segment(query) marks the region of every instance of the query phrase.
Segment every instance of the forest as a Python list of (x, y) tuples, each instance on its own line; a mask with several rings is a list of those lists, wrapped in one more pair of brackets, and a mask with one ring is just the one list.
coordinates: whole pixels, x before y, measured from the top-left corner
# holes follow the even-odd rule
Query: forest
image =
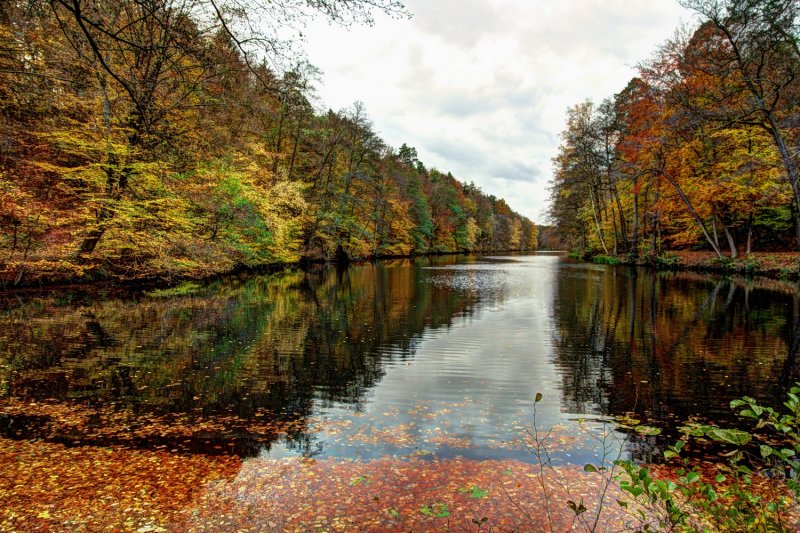
[(298, 53), (296, 39), (282, 35), (310, 17), (323, 17), (336, 24), (372, 23), (374, 11), (405, 17), (404, 7), (394, 0), (330, 2), (291, 0), (281, 2), (192, 0), (14, 0), (0, 4), (0, 277), (5, 284), (72, 280), (202, 277), (239, 268), (307, 260), (362, 259), (435, 253), (536, 249), (537, 227), (502, 200), (419, 161), (416, 149), (405, 144), (396, 149), (383, 142), (361, 102), (336, 112), (318, 105), (313, 86), (321, 74)]
[(588, 253), (655, 259), (675, 250), (706, 250), (722, 261), (761, 251), (796, 251), (800, 246), (800, 167), (797, 159), (800, 148), (800, 4), (792, 0), (681, 0), (681, 4), (697, 15), (696, 26), (682, 28), (638, 66), (638, 74), (620, 92), (598, 104), (589, 100), (570, 107), (554, 164), (549, 215), (561, 239)]

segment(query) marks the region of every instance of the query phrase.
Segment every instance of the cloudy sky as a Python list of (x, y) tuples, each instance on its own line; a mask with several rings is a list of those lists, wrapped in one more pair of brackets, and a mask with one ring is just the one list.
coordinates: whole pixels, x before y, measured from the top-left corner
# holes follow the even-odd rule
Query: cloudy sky
[(463, 182), (473, 181), (486, 192), (506, 199), (513, 209), (538, 222), (543, 222), (547, 199), (547, 187), (567, 108), (588, 98), (598, 101), (621, 90), (635, 73), (635, 64), (651, 55), (657, 45), (672, 36), (678, 25), (692, 21), (692, 16), (673, 0), (406, 0), (413, 17), (409, 20), (394, 20), (380, 16), (373, 27), (338, 28), (318, 20), (306, 27), (306, 50), (309, 61), (324, 72), (318, 90), (321, 105), (337, 110), (363, 101), (379, 135), (394, 148), (406, 143), (418, 149), (419, 158), (428, 166), (451, 172)]

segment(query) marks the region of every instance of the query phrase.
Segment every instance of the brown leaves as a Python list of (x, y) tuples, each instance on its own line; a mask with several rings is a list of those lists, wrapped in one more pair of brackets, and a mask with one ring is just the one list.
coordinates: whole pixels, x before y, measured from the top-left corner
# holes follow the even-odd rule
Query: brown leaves
[[(59, 444), (1, 439), (0, 444), (0, 469), (5, 473), (0, 482), (0, 529), (44, 531), (91, 531), (108, 530), (146, 532), (166, 531), (275, 530), (289, 531), (319, 528), (335, 531), (375, 529), (393, 531), (444, 529), (483, 520), (494, 526), (525, 529), (533, 525), (525, 513), (532, 514), (546, 502), (535, 465), (513, 461), (427, 460), (386, 457), (366, 463), (352, 461), (295, 459), (251, 459), (243, 463), (235, 457), (172, 454), (165, 451), (139, 451), (85, 447), (69, 448)], [(590, 492), (597, 479), (572, 466), (558, 469), (559, 482)], [(559, 496), (552, 496), (557, 523), (567, 528), (570, 517)], [(547, 481), (557, 489), (554, 478)]]
[[(576, 520), (594, 521), (605, 478), (599, 473), (586, 472), (579, 466), (558, 466), (540, 471), (538, 465), (511, 460), (478, 461), (459, 458), (444, 460), (387, 456), (368, 462), (328, 459), (319, 460), (299, 458), (281, 459), (257, 458), (242, 462), (236, 457), (174, 454), (164, 451), (137, 451), (83, 446), (71, 448), (58, 444), (0, 439), (0, 530), (41, 531), (123, 531), (146, 533), (165, 531), (304, 531), (315, 529), (334, 531), (424, 531), (474, 528), (474, 524), (496, 530), (567, 530), (576, 526)], [(601, 524), (610, 531), (637, 525), (638, 518), (614, 502), (624, 497), (612, 485), (606, 495)], [(653, 467), (662, 476), (671, 476), (667, 467)], [(582, 510), (579, 518), (569, 506)]]
[(238, 457), (183, 456), (160, 451), (139, 451), (90, 447), (69, 448), (59, 444), (0, 439), (0, 510), (0, 530), (43, 531), (98, 531), (111, 529), (129, 531), (161, 531), (175, 523), (179, 512), (189, 506), (196, 493), (212, 480), (233, 479), (240, 465)]
[[(189, 518), (185, 526), (188, 530), (262, 530), (303, 531), (318, 527), (334, 531), (372, 530), (389, 531), (424, 531), (466, 527), (481, 522), (498, 529), (527, 530), (547, 524), (541, 511), (548, 501), (541, 488), (537, 466), (516, 461), (474, 461), (461, 458), (441, 461), (431, 461), (385, 457), (370, 462), (294, 459), (254, 459), (246, 461), (235, 480), (212, 484), (197, 502), (198, 508), (188, 511)], [(588, 502), (594, 494), (600, 477), (587, 474), (577, 467), (562, 467), (546, 477), (556, 530), (568, 529), (572, 520), (561, 485), (571, 487), (574, 497), (583, 496)]]

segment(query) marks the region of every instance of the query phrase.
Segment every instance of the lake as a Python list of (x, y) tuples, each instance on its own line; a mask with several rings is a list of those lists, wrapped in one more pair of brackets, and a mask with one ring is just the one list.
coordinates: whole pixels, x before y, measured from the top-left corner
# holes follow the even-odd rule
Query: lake
[[(377, 470), (415, 468), (467, 472), (497, 464), (504, 472), (537, 467), (536, 441), (544, 441), (550, 463), (567, 469), (604, 458), (626, 457), (645, 462), (660, 462), (665, 445), (678, 438), (677, 426), (690, 419), (739, 424), (727, 404), (745, 394), (775, 406), (799, 375), (800, 295), (795, 285), (767, 280), (722, 279), (706, 275), (577, 263), (557, 253), (501, 256), (449, 256), (357, 264), (345, 269), (321, 266), (263, 274), (239, 274), (209, 282), (186, 283), (170, 289), (71, 288), (3, 294), (0, 319), (0, 436), (6, 445), (0, 463), (13, 463), (18, 476), (36, 476), (42, 456), (70, 470), (85, 470), (88, 464), (157, 460), (159, 466), (172, 462), (186, 483), (181, 496), (159, 513), (120, 515), (113, 502), (131, 495), (107, 495), (108, 510), (88, 510), (51, 498), (58, 485), (24, 496), (40, 505), (26, 523), (20, 510), (8, 525), (92, 528), (101, 525), (196, 530), (203, 512), (185, 513), (200, 500), (250, 508), (249, 528), (317, 527), (296, 512), (274, 510), (268, 520), (256, 512), (260, 499), (241, 503), (240, 494), (267, 494), (296, 508), (299, 497), (273, 489), (301, 470), (315, 469), (314, 480), (335, 473), (351, 493), (366, 489), (380, 499), (419, 480), (377, 490)], [(348, 527), (403, 528), (398, 505), (375, 510), (380, 522), (341, 522)], [(659, 435), (643, 435), (626, 428), (639, 423), (662, 430)], [(0, 498), (11, 508), (23, 499), (0, 488)], [(478, 500), (466, 480), (456, 496)], [(90, 490), (85, 482), (71, 481), (68, 490)], [(433, 506), (423, 519), (446, 519)], [(126, 486), (125, 473), (106, 475)], [(325, 513), (324, 528), (337, 529)]]

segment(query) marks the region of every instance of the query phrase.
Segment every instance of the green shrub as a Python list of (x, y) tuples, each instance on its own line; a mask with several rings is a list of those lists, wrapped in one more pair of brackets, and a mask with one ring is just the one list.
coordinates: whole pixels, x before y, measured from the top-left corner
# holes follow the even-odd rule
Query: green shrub
[[(616, 461), (625, 473), (616, 477), (620, 487), (632, 501), (618, 500), (619, 505), (627, 507), (634, 505), (645, 523), (648, 519), (651, 528), (670, 530), (753, 531), (791, 531), (795, 528), (789, 513), (797, 511), (797, 500), (800, 496), (800, 460), (800, 383), (790, 390), (784, 405), (789, 412), (782, 414), (772, 408), (760, 406), (753, 398), (745, 397), (731, 402), (731, 409), (738, 409), (740, 416), (754, 420), (757, 433), (705, 424), (690, 423), (681, 428), (685, 436), (664, 452), (665, 458), (682, 462), (675, 481), (655, 478), (647, 468), (635, 465), (629, 460)], [(726, 462), (720, 466), (712, 480), (681, 454), (687, 444), (692, 441), (710, 441), (726, 449)], [(757, 490), (754, 483), (758, 476), (782, 482), (776, 491)], [(764, 435), (765, 428), (772, 435)]]
[(758, 272), (761, 268), (761, 264), (758, 258), (754, 256), (749, 255), (739, 261), (739, 265), (742, 272), (748, 275), (752, 275)]
[(681, 263), (680, 257), (674, 254), (667, 252), (660, 254), (655, 257), (655, 265), (659, 268), (669, 269), (678, 267)]
[(602, 255), (597, 255), (592, 257), (592, 262), (596, 264), (600, 264), (617, 265), (622, 263), (618, 258), (610, 256)]

